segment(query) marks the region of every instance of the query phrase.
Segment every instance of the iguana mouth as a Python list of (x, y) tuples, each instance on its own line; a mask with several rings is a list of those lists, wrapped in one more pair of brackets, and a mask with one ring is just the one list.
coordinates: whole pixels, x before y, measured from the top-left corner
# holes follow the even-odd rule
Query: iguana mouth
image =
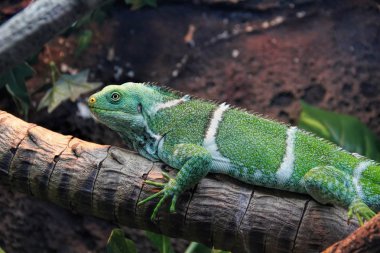
[(93, 111), (108, 111), (115, 112), (119, 112), (119, 110), (115, 110), (105, 109), (102, 108), (89, 106), (90, 110)]

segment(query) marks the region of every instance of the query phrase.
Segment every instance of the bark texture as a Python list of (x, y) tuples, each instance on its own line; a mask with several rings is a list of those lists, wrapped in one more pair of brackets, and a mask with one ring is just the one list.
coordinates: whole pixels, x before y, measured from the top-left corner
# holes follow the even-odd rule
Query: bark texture
[(90, 143), (71, 136), (65, 136), (23, 121), (5, 112), (0, 111), (0, 183), (9, 185), (14, 190), (29, 194), (83, 214), (92, 215), (120, 224), (161, 233), (174, 237), (180, 237), (235, 252), (308, 252), (319, 252), (336, 241), (342, 239), (356, 228), (357, 224), (348, 225), (346, 221), (346, 211), (337, 207), (319, 205), (307, 196), (250, 186), (224, 176), (211, 175), (201, 181), (194, 189), (183, 194), (178, 201), (176, 214), (169, 214), (167, 204), (159, 214), (159, 220), (154, 224), (149, 218), (156, 202), (152, 201), (145, 205), (137, 207), (136, 203), (158, 189), (143, 184), (143, 179), (161, 180), (161, 172), (165, 165), (149, 161), (132, 152), (115, 147)]
[(375, 253), (380, 252), (380, 214), (378, 214), (372, 219), (366, 223), (345, 239), (334, 244), (322, 252), (324, 253), (348, 253), (352, 252), (359, 253)]
[(74, 23), (79, 18), (89, 11), (103, 3), (103, 0), (37, 0), (0, 27), (0, 73), (17, 64), (22, 62), (26, 58), (34, 53), (38, 52), (43, 45), (60, 32)]

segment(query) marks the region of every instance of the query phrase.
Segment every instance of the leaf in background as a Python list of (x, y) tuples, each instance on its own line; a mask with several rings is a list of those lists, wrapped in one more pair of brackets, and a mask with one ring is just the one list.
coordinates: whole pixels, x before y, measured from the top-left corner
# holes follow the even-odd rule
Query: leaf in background
[(213, 248), (211, 251), (211, 253), (232, 253), (230, 251), (226, 251), (215, 249)]
[(106, 14), (107, 9), (111, 9), (113, 5), (112, 6), (112, 1), (105, 1), (101, 7), (94, 10), (88, 14), (82, 17), (78, 20), (72, 24), (72, 26), (68, 28), (65, 32), (65, 33), (70, 32), (68, 33), (75, 31), (73, 30), (78, 30), (85, 26), (94, 21), (100, 24), (104, 22), (104, 21), (107, 17), (107, 12)]
[(187, 248), (185, 252), (186, 253), (211, 253), (211, 249), (204, 245), (200, 243), (196, 242), (191, 242)]
[(335, 143), (348, 151), (358, 153), (375, 160), (380, 161), (380, 142), (374, 134), (362, 123), (356, 118), (351, 116), (323, 110), (312, 106), (306, 103), (302, 102), (302, 110), (299, 121), (299, 126), (304, 129), (314, 133), (319, 136)]
[(146, 234), (149, 239), (153, 244), (159, 251), (161, 253), (174, 253), (170, 242), (170, 238), (164, 235), (158, 234), (152, 232), (146, 231)]
[(0, 246), (0, 253), (5, 253), (5, 252)]
[(113, 229), (107, 243), (106, 249), (106, 253), (137, 253), (135, 243), (131, 240), (126, 238), (122, 229)]
[(89, 72), (89, 70), (84, 70), (74, 75), (62, 74), (53, 86), (52, 88), (47, 91), (45, 95), (41, 100), (37, 110), (48, 107), (48, 112), (51, 112), (65, 100), (69, 99), (73, 102), (77, 100), (81, 94), (89, 92), (99, 88), (102, 84), (98, 82), (93, 82), (91, 83), (87, 81)]
[(95, 9), (91, 14), (91, 20), (96, 22), (100, 24), (102, 24), (107, 18), (107, 12), (110, 12), (113, 7), (112, 1), (105, 1), (105, 4), (104, 2), (101, 8), (99, 8)]
[(156, 7), (157, 7), (157, 3), (156, 0), (125, 0), (126, 5), (127, 4), (131, 4), (132, 6), (132, 10), (136, 10), (141, 8), (145, 6)]
[(204, 245), (200, 243), (196, 242), (191, 242), (189, 246), (187, 248), (185, 252), (186, 253), (232, 253), (229, 251), (218, 250), (216, 249), (211, 249)]
[(29, 97), (25, 82), (25, 79), (31, 77), (34, 73), (33, 69), (25, 62), (21, 64), (14, 67), (0, 76), (0, 88), (5, 86), (7, 90), (12, 96), (19, 110), (22, 114), (27, 115), (29, 108), (31, 102)]
[(80, 34), (77, 40), (77, 47), (75, 50), (75, 55), (76, 57), (80, 55), (80, 54), (88, 48), (91, 42), (93, 33), (92, 32), (91, 30), (86, 29)]

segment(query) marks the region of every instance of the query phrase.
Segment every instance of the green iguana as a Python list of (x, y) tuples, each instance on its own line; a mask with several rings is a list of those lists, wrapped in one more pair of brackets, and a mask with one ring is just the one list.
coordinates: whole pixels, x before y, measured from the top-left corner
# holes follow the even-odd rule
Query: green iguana
[(349, 219), (356, 215), (360, 224), (374, 216), (374, 211), (380, 211), (380, 164), (354, 153), (350, 153), (327, 141), (296, 127), (276, 122), (228, 105), (224, 103), (220, 104), (193, 98), (174, 91), (148, 84), (138, 83), (126, 83), (122, 85), (111, 85), (90, 97), (88, 103), (92, 112), (98, 120), (120, 134), (124, 140), (143, 156), (154, 161), (159, 160), (180, 171), (174, 179), (163, 173), (168, 183), (161, 183), (147, 180), (144, 182), (163, 189), (138, 203), (143, 204), (156, 197), (161, 197), (150, 218), (154, 220), (160, 207), (166, 199), (171, 198), (170, 212), (174, 212), (177, 199), (182, 192), (196, 184), (209, 173), (223, 173), (249, 184), (308, 194), (323, 205), (329, 203), (347, 208)]

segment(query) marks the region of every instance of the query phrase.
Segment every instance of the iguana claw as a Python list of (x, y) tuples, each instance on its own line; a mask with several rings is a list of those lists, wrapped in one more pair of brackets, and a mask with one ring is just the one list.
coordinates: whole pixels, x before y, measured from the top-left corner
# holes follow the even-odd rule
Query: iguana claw
[(350, 221), (353, 217), (355, 215), (361, 227), (363, 225), (365, 221), (369, 221), (370, 219), (376, 215), (376, 213), (371, 210), (363, 201), (359, 200), (356, 200), (351, 203), (351, 204), (348, 211), (348, 223), (350, 223)]
[(160, 200), (159, 201), (156, 205), (150, 218), (153, 222), (155, 220), (160, 207), (161, 207), (163, 203), (168, 197), (172, 197), (172, 199), (170, 207), (170, 212), (173, 213), (176, 211), (175, 208), (178, 197), (178, 193), (175, 193), (175, 188), (176, 190), (175, 183), (176, 183), (175, 179), (165, 172), (162, 172), (163, 177), (168, 181), (165, 183), (156, 182), (149, 180), (145, 180), (144, 183), (150, 185), (162, 188), (162, 190), (146, 198), (139, 202), (138, 202), (137, 206), (142, 205), (155, 198), (161, 196)]

